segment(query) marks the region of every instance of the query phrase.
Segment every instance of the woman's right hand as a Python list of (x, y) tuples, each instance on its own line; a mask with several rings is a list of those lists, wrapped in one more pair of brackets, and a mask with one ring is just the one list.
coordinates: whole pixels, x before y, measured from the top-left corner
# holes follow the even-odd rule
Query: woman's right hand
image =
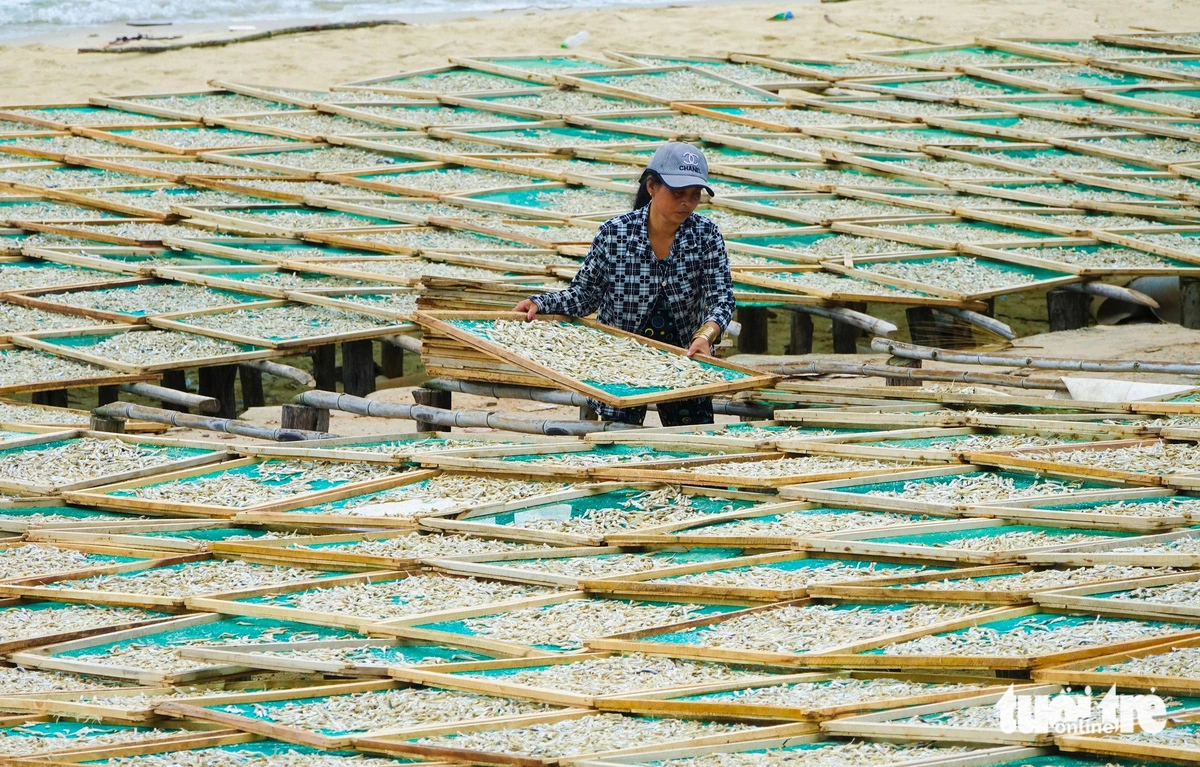
[(525, 313), (527, 321), (532, 321), (538, 313), (539, 308), (535, 302), (531, 299), (525, 299), (515, 306), (513, 310), (515, 312)]

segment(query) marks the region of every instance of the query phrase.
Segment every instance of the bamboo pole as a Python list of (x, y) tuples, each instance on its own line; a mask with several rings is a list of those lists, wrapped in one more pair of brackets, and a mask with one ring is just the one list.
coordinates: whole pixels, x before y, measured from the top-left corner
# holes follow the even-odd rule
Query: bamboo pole
[(1200, 375), (1200, 363), (1168, 363), (1140, 360), (1076, 360), (1059, 358), (983, 353), (962, 352), (914, 345), (883, 338), (875, 338), (872, 342), (872, 349), (910, 359), (933, 360), (957, 364), (967, 364), (1105, 373), (1137, 372), (1188, 375)]
[(781, 365), (767, 371), (776, 374), (790, 376), (809, 374), (855, 374), (865, 376), (880, 376), (890, 378), (986, 384), (1016, 388), (1066, 391), (1067, 387), (1059, 381), (1042, 381), (1007, 375), (907, 368), (896, 366), (833, 362), (813, 362), (797, 365)]
[(136, 419), (168, 424), (173, 426), (201, 429), (277, 441), (294, 441), (331, 438), (339, 435), (321, 432), (291, 429), (274, 429), (235, 419), (226, 419), (193, 415), (178, 412), (146, 407), (126, 402), (119, 402), (99, 407), (94, 410), (94, 414), (102, 418)]
[(1010, 326), (996, 319), (980, 313), (968, 310), (951, 307), (937, 307), (938, 311), (948, 314), (970, 324), (978, 326), (1003, 337), (1008, 340), (1014, 340), (1017, 336)]
[(1159, 303), (1151, 297), (1143, 293), (1129, 288), (1097, 282), (1086, 282), (1084, 283), (1070, 284), (1063, 286), (1065, 289), (1146, 306), (1152, 309), (1156, 309), (1160, 307)]
[(613, 422), (565, 421), (515, 418), (481, 411), (460, 411), (399, 403), (386, 403), (348, 395), (314, 390), (299, 394), (293, 400), (299, 404), (375, 417), (411, 419), (444, 426), (457, 427), (493, 428), (523, 433), (545, 434), (555, 436), (574, 436), (601, 431), (637, 429), (642, 427)]
[(899, 329), (895, 325), (889, 322), (858, 311), (842, 307), (805, 306), (789, 306), (783, 307), (791, 311), (816, 315), (831, 319), (881, 336), (889, 335)]
[(422, 340), (411, 336), (401, 335), (392, 335), (390, 336), (384, 336), (381, 340), (383, 343), (391, 345), (404, 350), (420, 354), (422, 350)]
[(268, 360), (257, 360), (248, 362), (238, 363), (242, 366), (252, 368), (272, 376), (288, 379), (307, 387), (312, 388), (316, 386), (316, 381), (314, 377), (300, 368)]
[(194, 408), (206, 412), (216, 412), (219, 408), (220, 404), (216, 398), (142, 382), (120, 384), (121, 391), (146, 397), (181, 406)]

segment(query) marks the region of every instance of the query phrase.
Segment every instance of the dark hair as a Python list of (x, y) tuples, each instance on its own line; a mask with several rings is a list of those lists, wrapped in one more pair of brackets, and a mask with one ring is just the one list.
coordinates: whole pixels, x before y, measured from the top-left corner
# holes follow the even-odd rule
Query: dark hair
[(663, 180), (660, 174), (656, 171), (648, 169), (643, 172), (640, 179), (639, 186), (634, 198), (633, 209), (638, 210), (650, 204), (651, 198), (647, 183), (652, 179), (658, 184), (662, 184)]

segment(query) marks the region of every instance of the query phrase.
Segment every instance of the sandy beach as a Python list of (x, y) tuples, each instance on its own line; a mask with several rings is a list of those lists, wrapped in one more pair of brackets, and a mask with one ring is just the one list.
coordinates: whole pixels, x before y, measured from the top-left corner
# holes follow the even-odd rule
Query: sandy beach
[[(586, 53), (614, 49), (717, 54), (733, 51), (799, 56), (840, 56), (844, 51), (894, 48), (917, 44), (866, 32), (873, 30), (935, 43), (955, 43), (981, 36), (1082, 37), (1105, 31), (1118, 32), (1136, 28), (1189, 29), (1197, 26), (1196, 3), (1185, 0), (1093, 0), (860, 0), (831, 4), (783, 0), (765, 4), (737, 4), (560, 12), (507, 12), (433, 23), (309, 34), (221, 47), (152, 54), (77, 54), (78, 46), (103, 44), (119, 34), (137, 34), (134, 27), (108, 27), (88, 33), (73, 32), (60, 40), (0, 46), (0, 70), (5, 76), (0, 101), (6, 104), (81, 101), (92, 95), (200, 89), (212, 78), (309, 88), (324, 88), (347, 81), (443, 64), (449, 56), (541, 52), (556, 49), (566, 36), (587, 29), (592, 39), (577, 51)], [(788, 22), (768, 22), (770, 15), (791, 9), (796, 17)], [(143, 30), (166, 35), (162, 27)]]

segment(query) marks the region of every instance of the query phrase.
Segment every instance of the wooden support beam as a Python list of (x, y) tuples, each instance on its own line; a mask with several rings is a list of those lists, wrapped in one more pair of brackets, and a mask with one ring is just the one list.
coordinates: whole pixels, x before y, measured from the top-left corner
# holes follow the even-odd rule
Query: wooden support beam
[(343, 391), (354, 396), (365, 396), (375, 391), (375, 382), (376, 372), (373, 354), (373, 342), (369, 340), (342, 342), (342, 369)]
[[(853, 325), (834, 320), (832, 328), (833, 352), (839, 354), (857, 354), (857, 340), (861, 332), (859, 328)], [(845, 308), (865, 313), (866, 307), (865, 302), (846, 302)]]
[[(413, 399), (417, 404), (447, 410), (452, 409), (452, 393), (448, 391), (437, 391), (421, 388), (412, 390)], [(449, 427), (423, 421), (417, 419), (416, 432), (450, 431)]]
[(237, 369), (236, 365), (224, 365), (199, 368), (199, 393), (203, 396), (208, 396), (218, 400), (219, 408), (215, 414), (218, 418), (234, 419), (237, 414), (237, 406), (235, 388)]
[(1091, 297), (1087, 294), (1061, 288), (1055, 288), (1047, 292), (1046, 299), (1049, 322), (1049, 328), (1051, 332), (1084, 328), (1088, 325)]
[(737, 348), (739, 353), (750, 354), (765, 354), (769, 346), (768, 322), (770, 313), (766, 307), (746, 307), (737, 309), (737, 319), (741, 326), (741, 332), (737, 339)]
[(65, 389), (58, 389), (31, 393), (31, 400), (33, 404), (55, 407), (60, 407), (64, 408), (68, 407), (68, 391)]
[(808, 313), (794, 311), (789, 313), (789, 341), (785, 348), (785, 355), (804, 355), (812, 353), (813, 343), (813, 325), (811, 317)]
[(260, 407), (265, 405), (265, 397), (263, 385), (262, 374), (261, 370), (243, 365), (237, 365), (237, 371), (241, 386), (243, 408), (248, 409), (254, 407)]
[(337, 392), (336, 361), (336, 347), (330, 344), (323, 346), (316, 347), (311, 350), (311, 355), (313, 363), (313, 376), (316, 381), (316, 389)]

